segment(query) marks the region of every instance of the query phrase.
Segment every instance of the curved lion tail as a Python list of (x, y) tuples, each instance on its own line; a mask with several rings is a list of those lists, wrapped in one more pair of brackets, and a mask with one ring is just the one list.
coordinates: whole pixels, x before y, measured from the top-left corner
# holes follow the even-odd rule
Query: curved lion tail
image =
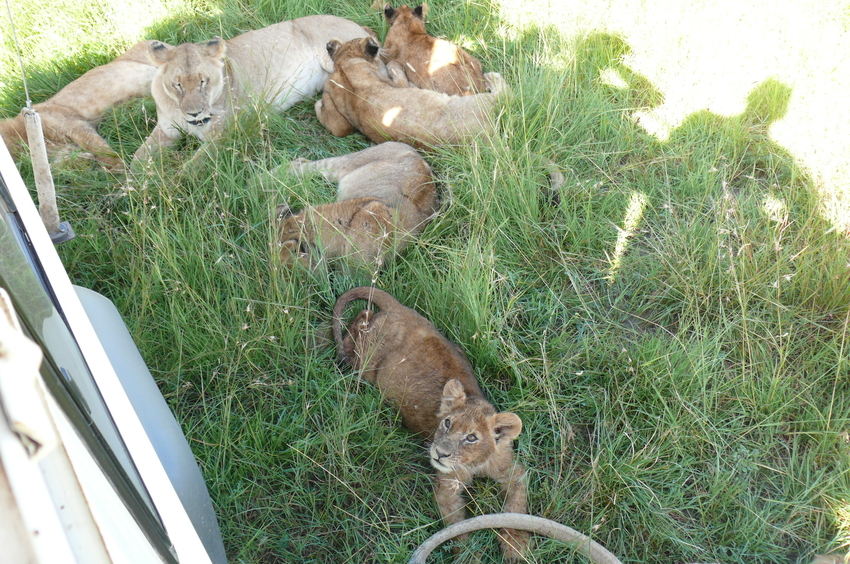
[(333, 307), (332, 330), (337, 350), (337, 354), (341, 356), (343, 348), (343, 341), (342, 328), (343, 320), (342, 316), (345, 309), (350, 302), (355, 300), (362, 299), (375, 304), (383, 311), (388, 311), (399, 305), (397, 300), (388, 293), (384, 291), (371, 286), (361, 286), (349, 290), (340, 296)]

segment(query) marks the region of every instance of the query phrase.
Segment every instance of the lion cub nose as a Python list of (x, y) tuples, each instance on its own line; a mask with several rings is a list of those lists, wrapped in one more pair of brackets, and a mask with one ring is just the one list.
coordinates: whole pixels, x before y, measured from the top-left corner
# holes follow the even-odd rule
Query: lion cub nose
[(187, 112), (187, 116), (188, 115), (191, 117), (197, 117), (201, 112), (199, 111), (197, 112)]
[(436, 455), (436, 459), (437, 461), (441, 460), (441, 459), (449, 456), (449, 454), (440, 452), (439, 449), (434, 448), (434, 451)]

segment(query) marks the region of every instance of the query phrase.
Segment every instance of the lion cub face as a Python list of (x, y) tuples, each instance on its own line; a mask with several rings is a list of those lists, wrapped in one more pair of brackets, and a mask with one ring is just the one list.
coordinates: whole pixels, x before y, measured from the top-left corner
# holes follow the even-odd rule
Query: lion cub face
[(292, 266), (299, 263), (307, 267), (311, 266), (311, 250), (308, 241), (313, 238), (313, 234), (308, 232), (308, 226), (303, 213), (293, 214), (289, 207), (285, 205), (278, 205), (277, 212), (278, 230), (281, 262), (285, 265)]
[(476, 473), (486, 464), (497, 464), (510, 461), (512, 455), (512, 442), (522, 430), (522, 421), (516, 414), (507, 412), (496, 413), (492, 405), (482, 399), (467, 399), (461, 383), (456, 378), (445, 383), (439, 411), (439, 422), (429, 451), (431, 465), (441, 473), (462, 472)]
[(224, 87), (224, 57), (227, 47), (222, 39), (216, 38), (209, 41), (197, 44), (188, 43), (173, 47), (156, 41), (152, 44), (149, 51), (149, 59), (161, 68), (154, 80), (160, 84), (163, 92), (172, 99), (180, 110), (186, 123), (193, 127), (207, 126), (213, 117), (212, 106), (214, 101), (220, 97)]

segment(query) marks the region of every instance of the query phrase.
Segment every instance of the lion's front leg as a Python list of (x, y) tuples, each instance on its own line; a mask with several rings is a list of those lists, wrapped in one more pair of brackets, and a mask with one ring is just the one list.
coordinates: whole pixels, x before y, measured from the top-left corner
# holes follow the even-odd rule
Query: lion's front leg
[(155, 128), (139, 148), (135, 152), (132, 160), (131, 167), (137, 169), (146, 165), (165, 148), (172, 146), (176, 143), (180, 136), (179, 131), (175, 130), (173, 132), (157, 124)]
[(342, 137), (352, 134), (354, 129), (350, 122), (338, 111), (331, 97), (325, 94), (316, 102), (315, 109), (317, 117), (322, 124), (335, 136)]
[[(511, 467), (507, 476), (499, 480), (505, 493), (504, 511), (514, 513), (527, 513), (527, 499), (526, 472), (523, 466), (518, 463)], [(528, 548), (530, 536), (529, 532), (512, 529), (502, 529), (499, 534), (499, 541), (502, 548), (503, 555), (506, 561), (517, 561), (522, 560), (524, 551)]]
[(436, 478), (436, 486), (435, 497), (442, 519), (446, 525), (450, 525), (465, 519), (465, 501), (462, 494), (466, 489), (466, 484), (454, 474), (445, 474), (439, 473)]
[[(465, 503), (463, 494), (468, 484), (460, 479), (456, 474), (445, 474), (439, 473), (436, 478), (436, 484), (435, 497), (442, 519), (446, 526), (459, 522), (466, 518)], [(468, 539), (469, 534), (464, 534), (456, 537), (455, 543), (461, 543)], [(457, 544), (452, 548), (455, 553), (459, 552), (460, 548)]]

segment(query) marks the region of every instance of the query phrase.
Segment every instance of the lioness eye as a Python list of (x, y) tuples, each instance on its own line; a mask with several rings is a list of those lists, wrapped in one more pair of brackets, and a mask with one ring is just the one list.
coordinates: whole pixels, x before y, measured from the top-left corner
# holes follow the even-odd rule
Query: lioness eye
[(443, 422), (444, 427), (447, 431), (449, 429), (451, 425), (451, 421), (450, 418), (446, 418)]
[(473, 443), (477, 441), (478, 439), (478, 437), (474, 434), (470, 434), (465, 437), (466, 442), (471, 443)]

